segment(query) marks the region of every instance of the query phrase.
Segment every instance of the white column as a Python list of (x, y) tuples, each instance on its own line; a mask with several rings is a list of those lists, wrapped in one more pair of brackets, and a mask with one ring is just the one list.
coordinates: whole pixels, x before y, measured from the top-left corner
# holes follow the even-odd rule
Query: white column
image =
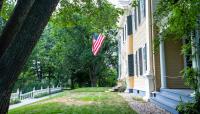
[(152, 49), (152, 17), (153, 11), (152, 13), (151, 5), (152, 5), (150, 0), (146, 0), (145, 3), (146, 1), (146, 12), (145, 10), (146, 14), (145, 20), (146, 22), (146, 28), (145, 26), (146, 30), (145, 29), (146, 33), (146, 36), (145, 34), (146, 40), (146, 48), (147, 46), (146, 50), (147, 54), (146, 52), (147, 60), (147, 69), (144, 73), (145, 77), (145, 88), (146, 94), (144, 98), (145, 100), (149, 100), (151, 92), (154, 91), (153, 73), (153, 65), (152, 52), (153, 54)]
[(167, 88), (166, 77), (166, 69), (165, 56), (164, 41), (163, 37), (162, 36), (161, 34), (160, 36), (160, 68), (161, 72), (160, 70), (161, 74), (161, 88)]
[(146, 0), (146, 19), (145, 17), (146, 21), (146, 44), (147, 48), (146, 52), (147, 50), (147, 56), (146, 54), (147, 58), (147, 70), (145, 74), (152, 76), (152, 52), (151, 39), (151, 35), (152, 27), (151, 20), (152, 16), (151, 16), (152, 14), (151, 9), (150, 5), (151, 7), (151, 2), (150, 0)]

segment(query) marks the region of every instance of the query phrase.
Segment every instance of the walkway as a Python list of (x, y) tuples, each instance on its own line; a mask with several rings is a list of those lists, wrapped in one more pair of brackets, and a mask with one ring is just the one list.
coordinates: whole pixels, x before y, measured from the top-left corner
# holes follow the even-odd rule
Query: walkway
[(132, 95), (128, 93), (119, 93), (119, 95), (121, 95), (129, 104), (131, 108), (135, 110), (140, 114), (170, 114), (170, 113), (153, 104), (149, 102), (140, 101), (134, 100)]
[(21, 101), (21, 103), (15, 104), (9, 106), (9, 110), (12, 109), (23, 106), (34, 103), (35, 102), (45, 99), (47, 99), (55, 96), (61, 93), (55, 93), (57, 94), (52, 94), (44, 97), (38, 98), (32, 98), (26, 99)]

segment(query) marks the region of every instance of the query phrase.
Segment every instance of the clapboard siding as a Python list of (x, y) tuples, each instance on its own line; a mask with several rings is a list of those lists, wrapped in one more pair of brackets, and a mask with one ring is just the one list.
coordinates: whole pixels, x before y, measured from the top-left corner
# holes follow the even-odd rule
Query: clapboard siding
[(128, 54), (133, 54), (133, 35), (129, 35), (128, 38), (129, 36), (128, 41)]

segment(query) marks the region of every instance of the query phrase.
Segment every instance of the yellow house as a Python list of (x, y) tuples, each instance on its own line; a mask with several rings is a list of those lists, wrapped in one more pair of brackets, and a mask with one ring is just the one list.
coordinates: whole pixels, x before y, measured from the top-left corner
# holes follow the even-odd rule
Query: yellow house
[(153, 50), (154, 37), (156, 33), (154, 23), (153, 17), (153, 13), (159, 0), (139, 0), (137, 7), (130, 7), (131, 0), (126, 0), (128, 1), (121, 0), (125, 12), (123, 16), (121, 16), (119, 23), (120, 28), (118, 33), (119, 51), (119, 72), (118, 81), (126, 81), (126, 92), (128, 92), (132, 95), (141, 97), (145, 100), (150, 101), (171, 112), (175, 114), (178, 112), (175, 109), (177, 105), (180, 101), (180, 96), (185, 103), (192, 100), (191, 94), (194, 92), (188, 88), (190, 87), (185, 86), (180, 72), (187, 66), (192, 64), (187, 60), (187, 57), (181, 54), (181, 47), (184, 42), (182, 41), (163, 41), (162, 34), (160, 37), (159, 51), (156, 54)]

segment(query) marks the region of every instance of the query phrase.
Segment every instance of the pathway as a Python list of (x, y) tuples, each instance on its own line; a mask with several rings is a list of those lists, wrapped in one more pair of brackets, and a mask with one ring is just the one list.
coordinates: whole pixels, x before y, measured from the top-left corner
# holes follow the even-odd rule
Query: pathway
[(45, 99), (47, 99), (57, 95), (61, 93), (55, 93), (57, 94), (52, 94), (44, 97), (38, 98), (32, 98), (26, 99), (21, 101), (21, 103), (15, 104), (9, 106), (9, 110), (12, 109), (23, 106), (34, 103), (35, 102)]
[(121, 95), (129, 104), (132, 109), (135, 110), (140, 114), (170, 114), (170, 113), (163, 109), (162, 109), (159, 107), (150, 102), (147, 102), (134, 100), (132, 95), (128, 93), (119, 93), (119, 95)]

